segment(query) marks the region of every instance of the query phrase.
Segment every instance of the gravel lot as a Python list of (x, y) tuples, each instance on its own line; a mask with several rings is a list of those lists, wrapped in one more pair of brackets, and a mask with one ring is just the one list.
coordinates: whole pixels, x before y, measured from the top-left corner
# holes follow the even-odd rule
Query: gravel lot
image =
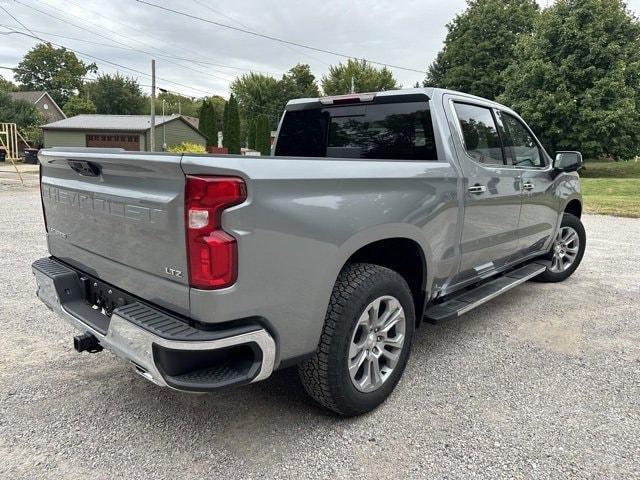
[(413, 353), (403, 379), (389, 401), (378, 410), (360, 418), (344, 420), (327, 413), (308, 402), (293, 370), (279, 372), (265, 382), (208, 395), (188, 395), (154, 387), (109, 353), (78, 355), (72, 348), (73, 331), (35, 298), (30, 263), (46, 253), (37, 189), (4, 184), (0, 188), (0, 478), (198, 478), (338, 478), (352, 477), (399, 478), (640, 478), (640, 220), (585, 216), (589, 245), (582, 266), (571, 279), (559, 285), (527, 283), (459, 319), (440, 326), (425, 325), (417, 333)]

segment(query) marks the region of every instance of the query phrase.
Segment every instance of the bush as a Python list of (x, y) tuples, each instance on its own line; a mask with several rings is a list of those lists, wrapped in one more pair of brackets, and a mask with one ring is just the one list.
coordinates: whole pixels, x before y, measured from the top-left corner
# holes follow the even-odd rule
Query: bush
[(30, 125), (20, 130), (20, 132), (30, 145), (33, 148), (42, 148), (44, 145), (44, 138), (42, 128), (38, 125)]
[(206, 153), (205, 147), (201, 145), (187, 142), (183, 142), (177, 145), (173, 145), (168, 148), (167, 151), (173, 153)]

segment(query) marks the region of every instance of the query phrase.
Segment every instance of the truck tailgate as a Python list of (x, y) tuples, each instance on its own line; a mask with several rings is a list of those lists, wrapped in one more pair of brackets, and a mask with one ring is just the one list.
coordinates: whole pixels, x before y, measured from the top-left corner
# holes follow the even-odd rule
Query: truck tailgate
[(189, 291), (185, 242), (184, 209), (185, 177), (180, 167), (181, 156), (128, 152), (117, 149), (51, 149), (40, 152), (42, 199), (48, 234), (48, 244), (51, 255), (83, 271), (132, 294), (183, 314), (189, 313)]

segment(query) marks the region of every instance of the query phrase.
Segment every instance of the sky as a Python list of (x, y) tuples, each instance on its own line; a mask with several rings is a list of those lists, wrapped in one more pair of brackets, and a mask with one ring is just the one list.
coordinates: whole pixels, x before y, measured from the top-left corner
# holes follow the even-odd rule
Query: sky
[[(133, 0), (0, 0), (0, 7), (4, 7), (11, 15), (0, 8), (0, 67), (15, 67), (27, 51), (40, 41), (23, 35), (2, 33), (11, 30), (26, 31), (18, 21), (42, 39), (76, 50), (80, 59), (98, 64), (99, 73), (120, 73), (136, 78), (146, 92), (150, 91), (150, 59), (156, 58), (157, 86), (188, 96), (198, 97), (215, 94), (227, 97), (230, 83), (235, 77), (251, 70), (270, 74), (277, 78), (297, 63), (308, 63), (318, 80), (328, 71), (329, 65), (345, 62), (346, 58), (260, 38), (210, 23), (180, 15)], [(261, 33), (305, 45), (408, 69), (390, 67), (399, 84), (408, 87), (423, 79), (425, 70), (441, 48), (446, 34), (446, 24), (465, 8), (466, 0), (373, 0), (363, 1), (327, 0), (282, 0), (275, 2), (240, 0), (144, 0), (152, 3), (211, 21)], [(629, 0), (628, 5), (633, 14), (640, 15), (640, 0)], [(12, 71), (0, 68), (0, 75), (11, 80)], [(553, 0), (538, 0), (543, 7)]]

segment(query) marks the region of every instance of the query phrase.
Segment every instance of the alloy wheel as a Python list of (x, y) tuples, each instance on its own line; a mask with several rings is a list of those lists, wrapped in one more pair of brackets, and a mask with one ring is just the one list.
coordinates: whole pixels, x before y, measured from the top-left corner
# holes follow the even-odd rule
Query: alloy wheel
[(352, 383), (356, 389), (362, 392), (371, 392), (377, 390), (390, 376), (394, 370), (400, 358), (405, 339), (406, 325), (405, 312), (399, 301), (394, 296), (381, 296), (374, 300), (365, 308), (356, 325), (351, 340), (347, 361), (347, 365)]
[(565, 271), (572, 266), (576, 259), (580, 248), (580, 242), (578, 234), (574, 228), (567, 226), (561, 227), (554, 241), (552, 261), (550, 271), (554, 273), (560, 273)]

